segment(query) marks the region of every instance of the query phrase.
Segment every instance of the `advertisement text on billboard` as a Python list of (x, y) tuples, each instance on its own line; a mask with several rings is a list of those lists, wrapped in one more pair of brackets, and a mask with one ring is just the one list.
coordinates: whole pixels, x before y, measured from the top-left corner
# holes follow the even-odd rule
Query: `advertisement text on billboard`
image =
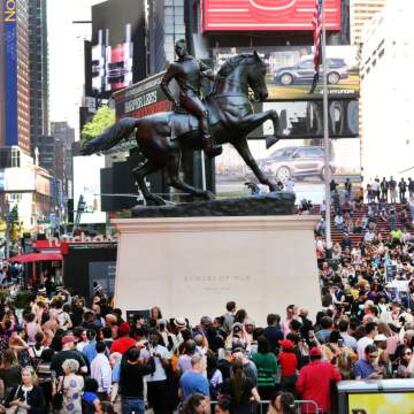
[(163, 72), (137, 83), (130, 87), (117, 92), (113, 95), (115, 102), (117, 120), (124, 117), (131, 117), (140, 118), (152, 114), (165, 111), (169, 111), (171, 108), (171, 104), (160, 89), (161, 80), (164, 73)]

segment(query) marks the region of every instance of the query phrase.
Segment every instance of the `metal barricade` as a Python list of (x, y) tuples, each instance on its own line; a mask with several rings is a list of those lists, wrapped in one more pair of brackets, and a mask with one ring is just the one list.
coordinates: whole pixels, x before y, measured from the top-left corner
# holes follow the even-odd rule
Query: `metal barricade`
[(318, 405), (315, 401), (311, 400), (295, 400), (295, 410), (300, 414), (317, 414), (321, 413), (321, 412)]

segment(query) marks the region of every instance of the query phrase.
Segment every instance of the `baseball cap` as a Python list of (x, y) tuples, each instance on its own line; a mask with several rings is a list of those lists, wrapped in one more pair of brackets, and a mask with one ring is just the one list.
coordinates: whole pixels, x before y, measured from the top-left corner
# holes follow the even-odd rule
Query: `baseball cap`
[(119, 327), (119, 332), (122, 336), (123, 335), (129, 334), (130, 331), (130, 327), (128, 323), (127, 322), (123, 322)]
[(322, 356), (322, 353), (319, 347), (312, 347), (309, 353), (310, 357), (315, 357)]
[(279, 340), (279, 345), (284, 348), (287, 349), (292, 349), (293, 347), (293, 343), (292, 341), (288, 339), (283, 339), (285, 340)]

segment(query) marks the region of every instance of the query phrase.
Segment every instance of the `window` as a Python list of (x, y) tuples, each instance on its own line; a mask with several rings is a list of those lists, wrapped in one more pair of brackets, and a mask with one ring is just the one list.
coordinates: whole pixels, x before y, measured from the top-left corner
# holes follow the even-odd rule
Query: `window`
[(313, 61), (311, 60), (307, 60), (302, 62), (301, 62), (299, 66), (301, 68), (313, 68)]

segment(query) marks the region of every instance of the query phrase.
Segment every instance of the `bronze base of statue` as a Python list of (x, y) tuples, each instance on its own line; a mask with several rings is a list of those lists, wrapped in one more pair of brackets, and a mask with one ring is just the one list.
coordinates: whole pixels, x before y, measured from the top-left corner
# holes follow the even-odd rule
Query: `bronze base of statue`
[(221, 199), (202, 201), (196, 201), (189, 203), (172, 204), (160, 206), (137, 206), (132, 209), (132, 217), (139, 218), (174, 217), (198, 217), (221, 216), (251, 216), (274, 215), (290, 215), (294, 213), (295, 194), (288, 192), (271, 192), (262, 195), (231, 199)]

